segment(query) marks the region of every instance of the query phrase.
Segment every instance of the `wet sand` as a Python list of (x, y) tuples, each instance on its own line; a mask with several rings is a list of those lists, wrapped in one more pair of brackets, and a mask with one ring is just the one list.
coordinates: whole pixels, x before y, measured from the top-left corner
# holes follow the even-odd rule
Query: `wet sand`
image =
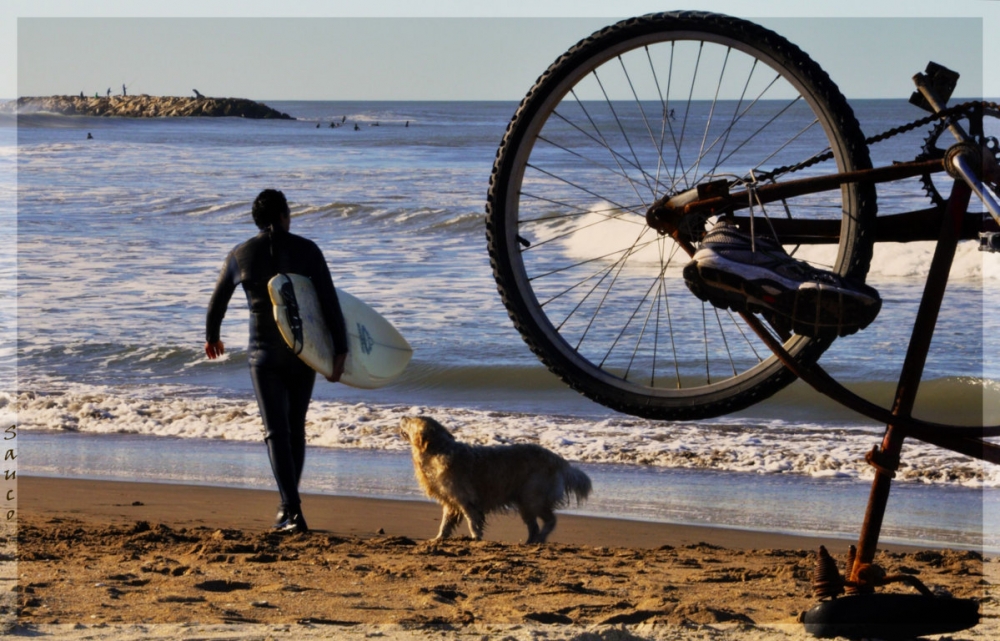
[[(524, 545), (525, 528), (515, 516), (493, 518), (481, 543), (463, 537), (433, 544), (441, 511), (434, 503), (306, 495), (302, 506), (313, 531), (297, 536), (269, 532), (277, 500), (275, 492), (212, 487), (21, 477), (18, 484), (16, 625), (11, 634), (53, 634), (61, 638), (435, 638), (808, 639), (797, 617), (818, 602), (811, 590), (817, 548), (825, 544), (842, 566), (849, 542), (735, 530), (562, 515), (548, 545)], [(948, 590), (953, 596), (981, 599), (982, 624), (951, 639), (1000, 638), (998, 561), (975, 552), (886, 546), (875, 560), (889, 572), (914, 575), (931, 588)], [(885, 591), (913, 592), (912, 587), (888, 586)]]

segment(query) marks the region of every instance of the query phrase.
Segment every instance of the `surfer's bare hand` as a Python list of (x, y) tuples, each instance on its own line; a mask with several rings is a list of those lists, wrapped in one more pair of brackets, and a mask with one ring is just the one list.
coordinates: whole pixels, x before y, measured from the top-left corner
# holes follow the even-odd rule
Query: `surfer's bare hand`
[(346, 353), (342, 354), (337, 354), (334, 358), (333, 371), (331, 376), (327, 377), (327, 380), (334, 383), (339, 381), (344, 371), (347, 355)]
[(205, 352), (209, 359), (214, 359), (224, 354), (225, 352), (223, 341), (216, 341), (214, 342), (206, 342), (205, 347)]

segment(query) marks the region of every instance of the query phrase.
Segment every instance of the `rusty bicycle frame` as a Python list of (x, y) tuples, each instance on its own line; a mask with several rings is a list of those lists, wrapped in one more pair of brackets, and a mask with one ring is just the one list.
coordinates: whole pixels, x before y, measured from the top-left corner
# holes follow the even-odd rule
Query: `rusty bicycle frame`
[[(1000, 173), (993, 153), (984, 153), (955, 122), (949, 127), (957, 141), (941, 159), (900, 163), (889, 166), (760, 185), (749, 191), (730, 193), (725, 181), (710, 183), (654, 203), (646, 215), (647, 223), (661, 234), (669, 234), (691, 255), (696, 250), (683, 230), (682, 220), (689, 215), (732, 215), (735, 211), (796, 196), (839, 188), (844, 184), (858, 182), (880, 183), (937, 172), (947, 172), (954, 180), (949, 199), (943, 206), (877, 218), (874, 242), (936, 240), (936, 246), (891, 409), (876, 405), (840, 385), (818, 364), (801, 364), (782, 347), (788, 335), (776, 329), (777, 337), (752, 313), (742, 312), (742, 318), (790, 371), (820, 392), (847, 407), (887, 425), (882, 441), (865, 458), (876, 469), (856, 552), (847, 570), (846, 582), (860, 592), (871, 592), (880, 584), (866, 576), (863, 570), (873, 562), (891, 487), (906, 436), (995, 464), (1000, 464), (1000, 446), (983, 439), (1000, 435), (1000, 426), (951, 426), (914, 419), (912, 412), (941, 305), (958, 241), (977, 238), (984, 225), (991, 231), (1000, 230), (1000, 206), (983, 186), (983, 177), (995, 184), (1000, 182)], [(837, 243), (839, 238), (839, 221), (768, 219), (781, 244)], [(913, 78), (925, 108), (935, 114), (945, 110), (938, 89), (924, 73)], [(973, 193), (982, 200), (992, 219), (967, 212)], [(734, 216), (737, 225), (749, 225), (750, 218)]]

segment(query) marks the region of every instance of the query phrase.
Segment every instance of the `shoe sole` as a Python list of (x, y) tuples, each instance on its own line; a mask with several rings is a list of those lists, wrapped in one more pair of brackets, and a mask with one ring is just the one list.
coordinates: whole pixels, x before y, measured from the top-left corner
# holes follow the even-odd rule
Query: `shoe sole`
[(693, 261), (683, 268), (683, 277), (690, 290), (700, 299), (709, 302), (714, 306), (735, 311), (778, 315), (783, 323), (798, 334), (811, 337), (845, 336), (853, 334), (869, 325), (877, 315), (881, 306), (881, 300), (877, 298), (862, 299), (835, 287), (813, 282), (802, 283), (792, 289), (773, 279), (747, 279), (727, 271)]

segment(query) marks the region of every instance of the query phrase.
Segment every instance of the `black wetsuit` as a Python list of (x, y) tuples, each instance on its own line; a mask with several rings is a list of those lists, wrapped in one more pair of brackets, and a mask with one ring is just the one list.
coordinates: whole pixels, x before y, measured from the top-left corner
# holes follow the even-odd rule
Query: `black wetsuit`
[(343, 317), (329, 270), (320, 249), (310, 240), (279, 230), (274, 232), (264, 231), (234, 248), (227, 256), (209, 305), (206, 324), (207, 342), (219, 342), (221, 324), (231, 297), (237, 285), (242, 283), (250, 310), (248, 357), (251, 376), (263, 422), (271, 467), (278, 485), (282, 507), (288, 512), (298, 512), (300, 502), (297, 488), (305, 459), (305, 419), (316, 374), (289, 349), (281, 336), (273, 316), (273, 308), (267, 289), (267, 282), (278, 273), (295, 273), (309, 277), (316, 289), (327, 325), (331, 330), (335, 354), (347, 353), (347, 340)]

